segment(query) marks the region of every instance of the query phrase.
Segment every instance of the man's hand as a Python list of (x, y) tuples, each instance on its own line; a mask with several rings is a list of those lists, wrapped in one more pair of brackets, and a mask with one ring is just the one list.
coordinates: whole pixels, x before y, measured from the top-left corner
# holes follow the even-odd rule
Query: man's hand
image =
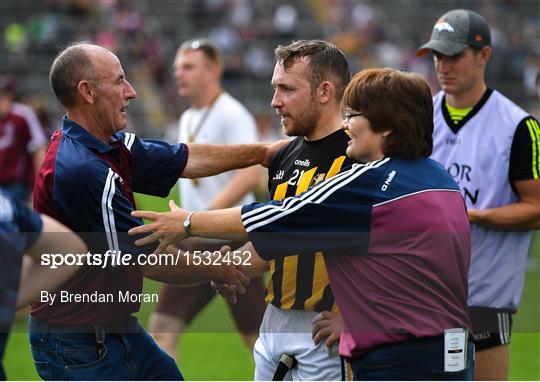
[(289, 140), (284, 139), (286, 140), (280, 140), (273, 143), (269, 146), (266, 152), (263, 162), (261, 163), (264, 167), (268, 168), (278, 150), (285, 145), (291, 141)]
[[(241, 272), (240, 267), (231, 264), (224, 267), (223, 276), (219, 279), (213, 280), (211, 283), (211, 287), (217, 291), (222, 297), (226, 298), (230, 303), (237, 303), (237, 294), (243, 294), (246, 292), (246, 288), (249, 283), (249, 278)], [(221, 254), (224, 255), (232, 249), (228, 246), (223, 246), (220, 250)]]
[(183, 227), (183, 223), (189, 212), (181, 209), (170, 199), (169, 204), (171, 211), (161, 213), (149, 211), (134, 211), (130, 214), (135, 217), (150, 220), (152, 223), (133, 228), (127, 232), (131, 235), (150, 233), (150, 235), (135, 241), (135, 245), (142, 246), (159, 240), (160, 244), (156, 251), (159, 253), (163, 252), (170, 245), (176, 244), (181, 240), (188, 237)]
[(312, 333), (312, 337), (316, 345), (325, 339), (325, 343), (328, 348), (332, 348), (333, 344), (339, 341), (342, 332), (343, 322), (341, 315), (339, 313), (335, 313), (328, 311), (324, 311), (314, 318), (314, 323)]
[(224, 298), (225, 298), (231, 303), (237, 303), (236, 289), (231, 286), (227, 284), (219, 283), (219, 284), (213, 281), (211, 281), (211, 287), (220, 295)]

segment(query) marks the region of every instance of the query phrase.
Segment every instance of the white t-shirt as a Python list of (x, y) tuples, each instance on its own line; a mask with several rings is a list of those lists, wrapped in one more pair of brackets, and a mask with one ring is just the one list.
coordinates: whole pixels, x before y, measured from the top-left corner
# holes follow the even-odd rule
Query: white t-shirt
[[(255, 120), (248, 110), (237, 100), (227, 93), (222, 93), (217, 99), (195, 137), (193, 142), (197, 143), (218, 144), (243, 144), (257, 142), (257, 136)], [(189, 210), (204, 210), (208, 208), (208, 204), (219, 194), (234, 175), (234, 171), (224, 173), (210, 177), (201, 178), (194, 182), (190, 179), (181, 178), (179, 182), (180, 198), (182, 207)], [(189, 142), (189, 135), (194, 133), (209, 107), (199, 108), (188, 108), (182, 115), (179, 122), (179, 142)], [(237, 205), (252, 203), (255, 199), (252, 193), (248, 193), (239, 201)]]

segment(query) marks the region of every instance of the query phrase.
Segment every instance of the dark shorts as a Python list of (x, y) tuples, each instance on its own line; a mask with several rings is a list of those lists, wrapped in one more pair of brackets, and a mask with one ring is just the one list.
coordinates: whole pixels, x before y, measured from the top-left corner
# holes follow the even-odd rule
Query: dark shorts
[(513, 322), (512, 317), (515, 311), (508, 309), (504, 309), (481, 307), (469, 307), (470, 316), (473, 326), (475, 349), (479, 351), (511, 343), (511, 331)]
[[(216, 295), (216, 291), (211, 288), (209, 284), (190, 286), (185, 286), (169, 284), (164, 284), (161, 290), (159, 301), (154, 311), (175, 317), (189, 324), (195, 317)], [(257, 333), (259, 329), (265, 309), (264, 294), (265, 290), (262, 277), (256, 277), (251, 280), (249, 285), (245, 294), (239, 295), (237, 303), (234, 304), (228, 303), (237, 327), (240, 332), (246, 334)]]

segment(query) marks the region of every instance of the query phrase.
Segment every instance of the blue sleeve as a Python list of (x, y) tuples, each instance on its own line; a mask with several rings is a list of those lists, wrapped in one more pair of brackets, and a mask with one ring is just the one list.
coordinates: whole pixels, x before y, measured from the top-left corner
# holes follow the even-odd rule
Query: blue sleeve
[(35, 244), (41, 234), (43, 227), (42, 219), (39, 214), (31, 210), (23, 203), (16, 198), (12, 198), (15, 214), (15, 223), (18, 227), (18, 232), (24, 234), (24, 250), (25, 252)]
[(164, 197), (168, 195), (170, 190), (181, 175), (186, 165), (188, 157), (188, 149), (186, 144), (176, 144), (172, 145), (161, 141), (140, 139), (133, 134), (129, 133), (120, 133), (119, 137), (124, 140), (124, 144), (131, 151), (133, 159), (133, 181), (134, 191), (140, 193)]
[(366, 252), (369, 242), (369, 235), (371, 220), (371, 212), (373, 200), (364, 180), (358, 176), (360, 167), (355, 167), (330, 179), (297, 196), (278, 201), (245, 205), (242, 209), (242, 220), (249, 237), (258, 253), (263, 259), (268, 260), (294, 255), (311, 254), (322, 251), (325, 255), (359, 254)]
[(18, 220), (21, 233), (25, 231), (26, 235), (25, 252), (33, 246), (37, 241), (40, 236), (43, 229), (43, 223), (41, 218), (39, 214), (31, 210), (27, 207), (21, 203), (20, 207), (18, 209)]
[(2, 255), (11, 255), (20, 256), (33, 246), (39, 237), (43, 228), (43, 224), (40, 215), (31, 210), (21, 201), (9, 193), (0, 188), (0, 248), (2, 251)]
[[(107, 163), (97, 158), (93, 158), (85, 161), (77, 166), (66, 167), (63, 171), (58, 167), (56, 171), (54, 199), (59, 211), (65, 216), (68, 226), (78, 233), (86, 243), (90, 251), (102, 253), (107, 250), (133, 254), (142, 253), (149, 253), (148, 249), (135, 246), (134, 242), (135, 238), (128, 236), (127, 231), (132, 228), (143, 224), (142, 220), (130, 216), (133, 209), (132, 203), (122, 192), (120, 176), (111, 169)], [(62, 163), (59, 158), (56, 163)]]

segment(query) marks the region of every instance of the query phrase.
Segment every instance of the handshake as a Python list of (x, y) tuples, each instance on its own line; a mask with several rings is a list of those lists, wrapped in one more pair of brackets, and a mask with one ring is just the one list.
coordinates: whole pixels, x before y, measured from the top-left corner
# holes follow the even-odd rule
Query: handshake
[[(172, 266), (145, 267), (141, 270), (144, 276), (163, 282), (178, 284), (185, 284), (202, 283), (210, 281), (213, 288), (220, 294), (231, 302), (236, 302), (238, 294), (244, 294), (250, 278), (263, 273), (268, 269), (268, 264), (259, 257), (251, 243), (232, 253), (230, 246), (224, 246), (218, 251), (199, 251), (194, 249), (207, 249), (208, 245), (200, 241), (202, 237), (230, 240), (241, 240), (245, 243), (248, 239), (240, 218), (240, 208), (234, 208), (223, 211), (226, 216), (221, 216), (219, 211), (197, 211), (195, 224), (198, 228), (196, 233), (191, 225), (194, 213), (179, 208), (174, 202), (169, 202), (170, 211), (161, 213), (149, 211), (134, 211), (130, 214), (137, 218), (150, 220), (150, 223), (129, 229), (129, 235), (135, 236), (135, 245), (142, 246), (154, 243), (159, 243), (155, 253), (174, 253), (177, 246), (183, 247), (186, 252), (179, 252), (180, 262)], [(233, 218), (235, 223), (229, 224), (229, 219), (223, 217)]]
[[(213, 254), (215, 260), (219, 261), (221, 263), (219, 276), (210, 282), (211, 287), (218, 293), (232, 303), (237, 303), (237, 294), (244, 294), (249, 283), (249, 278), (243, 271), (242, 267), (251, 265), (243, 257), (243, 261), (238, 264), (231, 262), (230, 264), (226, 264), (227, 258), (231, 253), (231, 248), (228, 246), (222, 246), (219, 252)], [(244, 254), (246, 254), (250, 252), (235, 251)]]

